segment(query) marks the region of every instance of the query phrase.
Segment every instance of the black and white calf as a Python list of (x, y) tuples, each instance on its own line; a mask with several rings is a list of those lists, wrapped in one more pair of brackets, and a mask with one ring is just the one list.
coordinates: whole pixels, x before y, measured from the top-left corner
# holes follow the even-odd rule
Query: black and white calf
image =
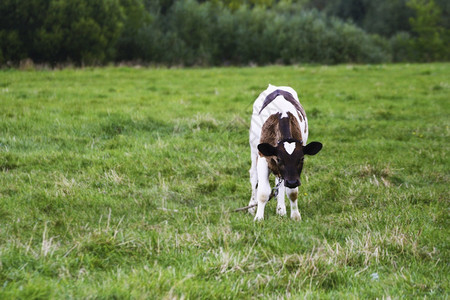
[[(276, 177), (276, 183), (284, 182), (285, 190), (281, 185), (277, 197), (277, 214), (286, 216), (285, 192), (290, 200), (291, 208), (291, 218), (295, 220), (301, 219), (297, 204), (298, 188), (301, 184), (300, 177), (302, 171), (304, 155), (315, 155), (321, 150), (322, 144), (318, 142), (313, 142), (306, 144), (308, 136), (308, 125), (306, 115), (298, 99), (297, 93), (291, 87), (277, 87), (270, 84), (267, 89), (261, 93), (254, 103), (250, 131), (251, 160), (250, 179), (252, 187), (252, 194), (249, 205), (258, 204), (255, 219), (261, 221), (264, 217), (264, 209), (271, 192), (268, 173), (272, 172)], [(255, 208), (250, 208), (248, 212), (255, 214)]]

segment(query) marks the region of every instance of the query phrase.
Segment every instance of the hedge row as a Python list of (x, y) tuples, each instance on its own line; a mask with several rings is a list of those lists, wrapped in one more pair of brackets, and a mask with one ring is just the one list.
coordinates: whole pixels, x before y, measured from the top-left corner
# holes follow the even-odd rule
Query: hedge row
[(414, 50), (413, 37), (407, 33), (400, 33), (389, 39), (367, 33), (355, 25), (314, 10), (305, 10), (299, 5), (282, 2), (268, 9), (256, 6), (251, 8), (244, 5), (234, 11), (216, 1), (200, 3), (194, 0), (175, 1), (163, 12), (156, 1), (134, 0), (2, 0), (0, 7), (0, 64), (13, 63), (29, 57), (35, 62), (55, 64), (69, 62), (80, 64), (102, 64), (111, 62), (128, 61), (172, 65), (200, 65), (296, 63), (371, 63), (420, 60), (420, 53)]

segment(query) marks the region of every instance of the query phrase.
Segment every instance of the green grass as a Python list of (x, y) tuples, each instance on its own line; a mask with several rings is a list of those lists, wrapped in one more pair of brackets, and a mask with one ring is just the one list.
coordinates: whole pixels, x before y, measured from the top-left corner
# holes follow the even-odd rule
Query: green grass
[[(416, 297), (449, 298), (449, 182), (450, 64), (420, 65), (338, 66), (190, 69), (94, 68), (53, 71), (30, 71), (4, 70), (0, 72), (0, 298), (101, 298), (185, 298), (189, 299), (242, 298), (406, 298)], [(325, 147), (317, 156), (306, 158), (299, 201), (303, 221), (296, 222), (275, 215), (275, 200), (267, 205), (264, 222), (254, 223), (251, 214), (230, 212), (235, 208), (247, 205), (250, 197), (248, 131), (253, 101), (268, 83), (291, 86), (298, 91), (309, 119), (310, 141), (321, 141)]]

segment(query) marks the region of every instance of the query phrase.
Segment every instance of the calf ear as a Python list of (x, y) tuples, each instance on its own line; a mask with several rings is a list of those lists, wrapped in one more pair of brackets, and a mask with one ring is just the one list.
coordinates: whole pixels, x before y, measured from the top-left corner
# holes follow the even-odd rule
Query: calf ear
[(314, 155), (318, 153), (322, 148), (322, 144), (319, 142), (312, 142), (303, 147), (303, 153), (306, 155)]
[(257, 147), (260, 153), (264, 155), (265, 156), (276, 156), (277, 154), (277, 148), (267, 143), (262, 143), (257, 146)]

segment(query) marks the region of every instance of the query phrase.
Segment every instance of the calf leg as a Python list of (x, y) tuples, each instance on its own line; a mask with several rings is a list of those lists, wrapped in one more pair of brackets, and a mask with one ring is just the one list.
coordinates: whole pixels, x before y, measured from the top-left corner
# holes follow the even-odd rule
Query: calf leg
[[(253, 155), (252, 153), (252, 163), (249, 173), (250, 171), (250, 180), (252, 189), (252, 193), (251, 198), (249, 203), (249, 207), (251, 205), (257, 204), (257, 200), (256, 198), (257, 194), (258, 178), (257, 167), (258, 155)], [(248, 208), (248, 212), (254, 215), (256, 210), (256, 207)]]
[[(282, 187), (282, 182), (279, 186), (277, 198), (277, 208), (276, 212), (281, 216), (285, 216), (286, 214), (285, 195), (285, 189), (283, 185)], [(276, 178), (275, 182), (277, 186), (280, 182), (281, 182), (284, 180), (277, 177)]]
[(297, 187), (293, 189), (289, 188), (286, 188), (286, 191), (288, 196), (290, 200), (291, 208), (291, 219), (298, 221), (302, 220), (301, 219), (301, 216), (298, 209), (298, 200), (297, 202), (298, 194), (298, 187)]
[(269, 170), (267, 162), (265, 158), (259, 158), (257, 164), (258, 185), (257, 192), (257, 199), (258, 203), (256, 215), (254, 220), (264, 220), (264, 210), (265, 206), (269, 199), (271, 190), (269, 180)]

